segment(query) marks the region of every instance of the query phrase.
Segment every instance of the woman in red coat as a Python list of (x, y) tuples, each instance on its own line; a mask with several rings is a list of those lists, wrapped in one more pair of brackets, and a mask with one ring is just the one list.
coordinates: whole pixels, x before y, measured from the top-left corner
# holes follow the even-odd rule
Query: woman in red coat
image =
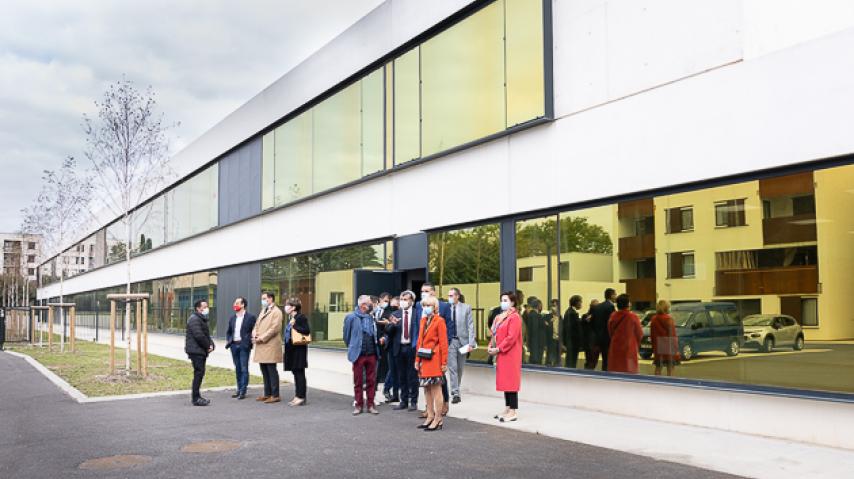
[(628, 294), (622, 294), (617, 297), (617, 310), (611, 316), (608, 322), (608, 330), (610, 337), (608, 364), (608, 371), (637, 374), (639, 370), (638, 363), (639, 346), (643, 336), (643, 331), (639, 318), (629, 310), (630, 306), (630, 300)]
[(521, 370), (523, 350), (522, 325), (522, 320), (516, 309), (517, 298), (513, 292), (504, 292), (501, 297), (501, 308), (503, 312), (495, 318), (492, 327), (492, 341), (487, 353), (495, 357), (496, 371), (496, 390), (504, 392), (506, 409), (494, 417), (503, 422), (517, 421), (518, 396), (521, 380)]
[(649, 324), (650, 330), (650, 339), (652, 344), (654, 357), (653, 362), (655, 369), (655, 375), (660, 375), (662, 367), (666, 367), (668, 377), (672, 376), (673, 372), (674, 366), (679, 364), (680, 358), (678, 344), (678, 339), (673, 320), (669, 314), (670, 310), (670, 303), (666, 300), (661, 299), (656, 306), (656, 314), (651, 319)]
[(445, 372), (447, 371), (448, 349), (448, 340), (445, 320), (438, 314), (439, 306), (438, 300), (433, 296), (425, 298), (421, 302), (423, 314), (420, 322), (415, 361), (415, 369), (419, 372), (420, 385), (425, 390), (426, 411), (427, 417), (425, 422), (418, 427), (427, 431), (434, 431), (443, 427), (442, 412), (444, 400), (441, 390)]

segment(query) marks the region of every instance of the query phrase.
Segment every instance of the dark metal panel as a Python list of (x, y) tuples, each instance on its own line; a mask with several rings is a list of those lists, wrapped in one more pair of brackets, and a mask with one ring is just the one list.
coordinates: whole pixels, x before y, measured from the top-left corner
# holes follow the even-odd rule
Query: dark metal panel
[(428, 265), (428, 239), (426, 233), (421, 232), (414, 234), (402, 236), (396, 239), (396, 244), (394, 249), (395, 259), (395, 270), (427, 269)]
[(227, 225), (261, 213), (261, 138), (256, 138), (230, 153), (220, 160), (219, 175), (219, 226)]
[(500, 224), (500, 281), (502, 291), (514, 291), (516, 288), (516, 255), (515, 232), (515, 221), (511, 219), (503, 220)]
[(225, 337), (229, 319), (232, 314), (232, 304), (237, 297), (245, 297), (247, 301), (247, 310), (256, 315), (260, 308), (261, 274), (261, 264), (258, 262), (222, 268), (218, 269), (216, 303), (217, 325), (215, 335), (221, 338)]

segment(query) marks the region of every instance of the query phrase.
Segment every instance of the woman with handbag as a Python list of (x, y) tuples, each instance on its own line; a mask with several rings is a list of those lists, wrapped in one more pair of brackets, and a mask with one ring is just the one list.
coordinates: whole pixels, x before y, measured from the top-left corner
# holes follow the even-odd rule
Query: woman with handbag
[(523, 349), (522, 326), (522, 320), (516, 309), (517, 301), (516, 296), (511, 290), (501, 294), (501, 305), (502, 313), (496, 317), (492, 327), (492, 340), (487, 351), (490, 356), (495, 357), (496, 371), (496, 390), (504, 392), (506, 409), (501, 413), (494, 416), (502, 422), (517, 421), (518, 397), (521, 381), (521, 370)]
[(448, 341), (445, 319), (438, 315), (439, 301), (434, 296), (427, 296), (421, 302), (423, 314), (420, 323), (420, 332), (418, 337), (415, 362), (415, 369), (419, 372), (420, 386), (424, 388), (425, 394), (427, 418), (425, 422), (417, 427), (428, 431), (434, 431), (443, 427), (442, 411), (444, 403), (441, 389), (447, 369), (448, 351)]
[(284, 370), (293, 372), (295, 387), (295, 398), (289, 402), (288, 406), (302, 406), (306, 404), (306, 395), (307, 389), (305, 373), (307, 366), (307, 355), (308, 345), (311, 341), (308, 318), (301, 311), (301, 301), (297, 298), (293, 297), (288, 299), (284, 307), (288, 320), (284, 333)]

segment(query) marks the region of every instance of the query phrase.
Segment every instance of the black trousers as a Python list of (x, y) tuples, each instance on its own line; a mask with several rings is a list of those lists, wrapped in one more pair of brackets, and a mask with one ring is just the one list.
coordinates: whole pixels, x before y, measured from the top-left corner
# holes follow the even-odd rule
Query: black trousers
[(205, 374), (206, 360), (206, 356), (193, 354), (194, 355), (188, 355), (193, 367), (192, 394), (192, 400), (196, 400), (200, 398), (200, 388)]
[(577, 368), (577, 364), (580, 351), (577, 347), (570, 345), (566, 350), (565, 367), (570, 368)]
[(264, 396), (269, 397), (279, 397), (279, 376), (276, 367), (276, 363), (261, 363), (260, 368), (262, 373), (264, 385)]
[(419, 381), (418, 374), (414, 367), (415, 349), (410, 345), (400, 345), (399, 355), (396, 358), (398, 365), (397, 369), (399, 380), (398, 382), (400, 390), (400, 404), (416, 406), (418, 401), (419, 389)]
[(513, 409), (518, 409), (518, 392), (505, 392), (505, 403), (508, 408)]
[(292, 371), (294, 377), (295, 387), (295, 396), (300, 399), (306, 399), (307, 388), (305, 372), (305, 369), (296, 369)]

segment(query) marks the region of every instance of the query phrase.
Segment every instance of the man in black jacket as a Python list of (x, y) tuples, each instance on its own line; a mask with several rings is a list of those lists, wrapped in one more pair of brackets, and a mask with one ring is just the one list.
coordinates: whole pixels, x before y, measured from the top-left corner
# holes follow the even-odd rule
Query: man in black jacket
[(591, 323), (593, 333), (595, 336), (595, 342), (594, 346), (597, 350), (591, 351), (591, 358), (588, 364), (589, 369), (595, 369), (598, 359), (600, 353), (602, 357), (602, 371), (608, 371), (608, 353), (610, 342), (610, 336), (608, 330), (608, 322), (612, 313), (616, 311), (615, 300), (617, 296), (615, 290), (611, 288), (607, 288), (604, 294), (605, 300), (593, 309), (593, 315)]
[(192, 364), (194, 372), (192, 384), (192, 404), (196, 406), (207, 406), (211, 401), (201, 397), (200, 388), (205, 372), (205, 365), (208, 354), (214, 350), (215, 346), (210, 334), (208, 322), (209, 308), (206, 300), (197, 300), (194, 304), (194, 311), (187, 321), (185, 340), (185, 352), (188, 356)]
[(583, 300), (580, 295), (573, 295), (570, 299), (570, 304), (563, 317), (560, 336), (561, 342), (566, 350), (565, 367), (570, 368), (576, 368), (579, 354), (583, 347), (584, 342), (583, 337), (581, 319), (578, 311), (581, 309)]

